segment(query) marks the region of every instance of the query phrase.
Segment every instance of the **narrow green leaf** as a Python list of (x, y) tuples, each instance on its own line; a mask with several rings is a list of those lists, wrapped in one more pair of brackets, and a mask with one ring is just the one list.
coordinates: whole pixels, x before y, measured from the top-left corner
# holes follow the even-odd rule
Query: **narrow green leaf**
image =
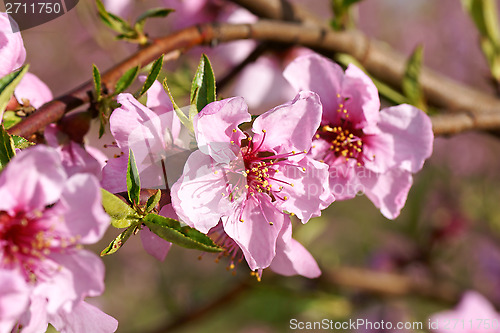
[(160, 8), (152, 8), (141, 14), (137, 19), (135, 25), (136, 30), (143, 31), (143, 28), (147, 18), (160, 18), (168, 16), (170, 13), (175, 11), (174, 9)]
[(146, 206), (146, 212), (151, 212), (156, 206), (159, 202), (161, 198), (161, 190), (157, 190), (155, 194), (148, 198)]
[(127, 170), (127, 190), (130, 201), (135, 204), (139, 204), (140, 200), (140, 187), (141, 189), (139, 174), (136, 163), (133, 151), (129, 148), (129, 156)]
[(199, 65), (192, 82), (190, 100), (191, 105), (195, 105), (196, 109), (193, 111), (190, 110), (189, 118), (192, 119), (194, 115), (200, 111), (208, 104), (216, 100), (216, 86), (214, 73), (210, 62), (207, 56), (204, 53), (201, 57)]
[(119, 17), (111, 13), (106, 10), (104, 5), (101, 0), (96, 0), (96, 3), (99, 16), (104, 23), (113, 30), (119, 33), (124, 34), (131, 31), (134, 31), (126, 21)]
[(13, 141), (14, 147), (17, 149), (24, 149), (31, 146), (35, 145), (35, 143), (31, 142), (24, 138), (16, 135), (12, 135), (11, 137)]
[(172, 95), (168, 87), (166, 78), (165, 80), (164, 78), (163, 85), (163, 86), (169, 97), (173, 105), (174, 109), (175, 112), (182, 124), (192, 133), (194, 133), (194, 130), (192, 120), (187, 117), (184, 113), (177, 105), (174, 100)]
[(116, 228), (124, 228), (128, 227), (134, 223), (138, 222), (140, 218), (138, 214), (125, 202), (116, 196), (109, 192), (101, 188), (102, 198), (102, 203), (103, 207), (106, 212), (111, 218), (111, 225)]
[(154, 62), (149, 72), (142, 88), (139, 95), (140, 96), (147, 92), (147, 91), (153, 84), (158, 77), (160, 73), (163, 66), (163, 55), (162, 55)]
[(406, 65), (405, 74), (403, 78), (402, 85), (402, 90), (404, 94), (408, 99), (409, 103), (425, 111), (427, 108), (425, 103), (422, 89), (419, 80), (420, 72), (422, 64), (423, 52), (423, 48), (420, 44), (414, 51), (410, 57)]
[(206, 252), (220, 252), (224, 250), (218, 246), (206, 235), (193, 228), (186, 226), (181, 226), (179, 221), (154, 214), (148, 214), (142, 221), (150, 230), (162, 238), (168, 241), (183, 247), (191, 249), (195, 249)]
[(101, 76), (98, 68), (96, 67), (98, 66), (93, 65), (93, 76), (95, 92), (97, 101), (100, 101), (102, 92), (101, 80)]
[(131, 226), (121, 233), (103, 250), (100, 255), (101, 256), (109, 255), (114, 253), (120, 249), (130, 237), (134, 232), (136, 228), (136, 226)]
[(28, 71), (29, 65), (25, 65), (20, 69), (5, 76), (0, 79), (0, 115), (2, 115), (10, 100), (14, 93), (15, 88), (19, 83), (26, 72)]
[(120, 78), (116, 84), (114, 94), (116, 95), (122, 92), (126, 89), (132, 84), (139, 72), (139, 66), (137, 66), (130, 69)]
[(120, 78), (117, 82), (115, 86), (114, 96), (122, 92), (130, 86), (138, 75), (140, 69), (138, 65), (126, 71)]
[(2, 170), (15, 155), (15, 149), (13, 140), (11, 137), (4, 128), (3, 125), (0, 125), (0, 170)]

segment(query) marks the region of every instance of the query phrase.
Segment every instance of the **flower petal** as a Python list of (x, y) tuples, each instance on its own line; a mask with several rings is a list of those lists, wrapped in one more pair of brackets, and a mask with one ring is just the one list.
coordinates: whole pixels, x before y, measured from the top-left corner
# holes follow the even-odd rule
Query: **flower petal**
[(69, 236), (76, 237), (83, 244), (91, 244), (95, 243), (101, 239), (108, 227), (110, 219), (103, 209), (101, 201), (101, 193), (99, 183), (94, 176), (87, 174), (76, 174), (67, 180), (61, 199), (57, 204), (65, 206), (64, 219), (65, 223), (58, 223), (55, 227)]
[(10, 332), (15, 324), (26, 310), (28, 305), (30, 290), (23, 277), (13, 271), (1, 269), (0, 272), (0, 285), (2, 286), (0, 289), (0, 332)]
[[(230, 217), (222, 219), (225, 232), (240, 246), (249, 266), (252, 270), (265, 268), (270, 265), (276, 253), (276, 242), (281, 229), (286, 223), (290, 223), (289, 217), (278, 210), (270, 201), (267, 196), (261, 195), (258, 202), (254, 197), (245, 201), (240, 210), (235, 210)], [(241, 212), (241, 218), (244, 222), (239, 221)], [(273, 223), (271, 226), (269, 222)]]
[(430, 119), (424, 112), (413, 106), (405, 104), (383, 109), (380, 114), (380, 120), (378, 125), (382, 132), (388, 133), (394, 137), (394, 158), (397, 165), (404, 170), (414, 173), (421, 169), (425, 161), (432, 153), (434, 136), (432, 130), (432, 125)]
[[(295, 213), (304, 224), (312, 217), (320, 216), (322, 210), (329, 206), (335, 200), (330, 190), (329, 183), (329, 178), (328, 165), (314, 160), (308, 157), (305, 157), (295, 165), (288, 165), (273, 177), (281, 181), (272, 187), (283, 186), (280, 196), (286, 200), (279, 204), (280, 209)], [(294, 185), (282, 185), (286, 183)]]
[[(172, 244), (155, 234), (146, 227), (141, 230), (140, 235), (143, 246), (147, 253), (151, 255), (160, 261), (164, 261), (165, 258), (169, 251)], [(173, 208), (171, 204), (166, 205), (160, 210), (159, 215), (164, 216), (169, 218), (178, 219), (178, 217)]]
[(260, 151), (275, 151), (279, 153), (288, 153), (292, 151), (309, 151), (313, 137), (320, 124), (322, 109), (318, 94), (308, 91), (301, 91), (297, 95), (291, 102), (278, 106), (273, 109), (268, 111), (260, 116), (254, 121), (252, 129), (254, 133), (254, 143), (261, 146)]
[[(278, 238), (277, 249), (276, 255), (271, 264), (270, 267), (273, 271), (284, 276), (301, 275), (310, 278), (317, 278), (322, 274), (317, 263), (313, 257), (299, 242), (294, 239), (290, 239), (286, 244), (282, 239)], [(291, 226), (290, 229), (290, 234), (291, 232)]]
[(28, 72), (24, 76), (16, 88), (14, 94), (16, 98), (20, 104), (24, 104), (24, 100), (28, 100), (30, 105), (38, 108), (47, 102), (53, 100), (53, 96), (48, 86), (35, 75)]
[(127, 155), (109, 159), (107, 163), (104, 167), (102, 171), (102, 175), (101, 186), (106, 190), (112, 193), (118, 193), (127, 191), (126, 178), (126, 174), (128, 163), (128, 153)]
[(56, 150), (44, 145), (38, 145), (19, 152), (3, 171), (0, 177), (0, 209), (13, 214), (17, 210), (31, 211), (38, 210), (42, 210), (48, 205), (55, 203), (60, 197), (65, 179), (66, 175), (61, 165), (60, 157)]
[(0, 13), (0, 59), (3, 59), (0, 63), (0, 77), (3, 77), (21, 66), (25, 62), (26, 52), (20, 32), (16, 28), (17, 32), (13, 32), (13, 31), (9, 17), (6, 13)]
[(108, 333), (115, 332), (118, 327), (118, 321), (114, 318), (101, 311), (100, 309), (86, 302), (82, 301), (73, 308), (71, 312), (67, 312), (61, 309), (56, 315), (50, 315), (50, 322), (60, 333), (79, 333), (83, 332), (102, 333)]
[(248, 112), (248, 108), (242, 97), (234, 97), (225, 100), (213, 102), (204, 107), (193, 119), (193, 124), (197, 143), (200, 150), (206, 154), (210, 155), (213, 159), (219, 163), (228, 163), (235, 158), (238, 153), (240, 140), (246, 137), (238, 127), (239, 124), (250, 121), (251, 117)]
[(387, 219), (395, 219), (399, 214), (406, 201), (408, 193), (412, 184), (412, 177), (410, 172), (400, 169), (394, 168), (382, 174), (375, 174), (377, 177), (369, 177), (364, 179), (362, 183), (366, 186), (365, 193), (367, 196)]
[(214, 159), (198, 150), (190, 155), (186, 163), (182, 177), (173, 185), (171, 192), (172, 200), (172, 204), (178, 216), (186, 223), (204, 233), (206, 233), (219, 222), (220, 217), (228, 212), (231, 208), (231, 204), (228, 199), (227, 186), (224, 170), (214, 165)]
[(336, 94), (341, 92), (342, 83), (344, 75), (342, 68), (338, 65), (330, 60), (317, 54), (310, 54), (298, 57), (287, 66), (283, 73), (284, 76), (288, 81), (297, 91), (306, 90), (313, 91), (319, 95), (323, 109), (323, 120), (327, 123), (334, 123), (330, 120), (337, 118), (336, 111), (340, 102)]

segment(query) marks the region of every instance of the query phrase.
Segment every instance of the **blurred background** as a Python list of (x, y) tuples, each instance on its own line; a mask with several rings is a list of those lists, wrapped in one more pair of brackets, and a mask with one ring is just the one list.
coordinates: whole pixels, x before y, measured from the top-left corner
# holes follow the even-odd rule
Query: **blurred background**
[[(102, 297), (90, 300), (119, 321), (119, 332), (239, 332), (244, 333), (289, 332), (291, 319), (302, 321), (365, 319), (373, 321), (426, 321), (431, 314), (455, 307), (463, 291), (476, 289), (496, 305), (500, 306), (500, 141), (497, 135), (485, 133), (468, 133), (449, 137), (436, 137), (433, 156), (416, 176), (403, 213), (394, 221), (386, 220), (364, 195), (345, 202), (336, 202), (319, 217), (302, 226), (294, 220), (294, 236), (313, 254), (324, 273), (319, 279), (310, 280), (302, 277), (281, 277), (265, 269), (261, 283), (252, 277), (246, 263), (238, 264), (233, 275), (224, 259), (215, 264), (215, 256), (188, 250), (173, 246), (165, 261), (158, 262), (144, 251), (138, 237), (134, 237), (116, 254), (103, 258), (107, 268), (106, 291)], [(374, 39), (382, 40), (408, 57), (418, 44), (424, 47), (424, 64), (454, 79), (487, 92), (495, 93), (487, 63), (480, 49), (478, 31), (458, 0), (364, 0), (352, 7), (353, 25)], [(93, 0), (81, 0), (75, 9), (56, 20), (22, 32), (32, 72), (46, 82), (56, 97), (90, 79), (93, 63), (103, 71), (132, 54), (138, 46), (115, 40), (113, 33), (99, 21)], [(294, 52), (282, 49), (267, 54), (217, 91), (220, 96), (244, 95), (256, 114), (287, 100), (291, 91), (279, 74)], [(166, 66), (165, 74), (178, 100), (184, 99), (201, 52), (207, 52), (214, 65), (216, 78), (222, 78), (253, 49), (252, 41), (238, 44), (195, 49)], [(164, 0), (124, 1), (106, 2), (110, 9), (127, 18), (135, 18), (146, 8), (162, 6), (180, 8), (180, 1)], [(164, 19), (152, 19), (145, 27), (152, 37), (165, 35), (197, 20), (178, 12)], [(240, 13), (236, 19), (234, 5), (214, 0), (205, 9), (203, 20), (254, 20), (251, 15)], [(328, 0), (296, 0), (325, 19), (333, 17)], [(106, 239), (92, 249), (99, 253), (119, 232), (111, 228)]]

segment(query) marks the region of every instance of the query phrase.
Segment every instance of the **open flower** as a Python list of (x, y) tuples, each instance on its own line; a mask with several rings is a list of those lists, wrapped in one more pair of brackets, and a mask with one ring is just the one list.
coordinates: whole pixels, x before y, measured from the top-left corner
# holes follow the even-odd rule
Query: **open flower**
[(461, 301), (454, 310), (441, 312), (433, 315), (429, 320), (430, 329), (436, 333), (443, 333), (452, 331), (455, 333), (476, 333), (480, 332), (489, 333), (499, 333), (500, 329), (497, 324), (500, 320), (500, 315), (485, 297), (475, 291), (467, 291), (462, 297)]
[(311, 153), (314, 158), (326, 162), (330, 167), (330, 187), (333, 194), (340, 200), (350, 199), (360, 192), (365, 193), (385, 217), (392, 219), (397, 217), (405, 203), (407, 195), (412, 183), (412, 174), (420, 170), (424, 162), (432, 154), (433, 134), (430, 118), (423, 112), (412, 106), (404, 104), (384, 109), (379, 112), (380, 104), (377, 89), (371, 80), (356, 66), (350, 65), (344, 73), (341, 67), (331, 61), (316, 54), (312, 54), (297, 58), (284, 70), (284, 76), (296, 90), (312, 90), (319, 94), (324, 109), (320, 127), (316, 134)]
[(305, 223), (312, 217), (320, 215), (320, 211), (328, 206), (334, 199), (329, 190), (327, 166), (310, 158), (307, 154), (311, 146), (311, 140), (320, 122), (321, 106), (317, 95), (311, 92), (300, 92), (292, 102), (274, 108), (255, 119), (251, 132), (243, 132), (238, 125), (252, 120), (242, 97), (235, 97), (208, 104), (194, 119), (195, 134), (199, 149), (189, 156), (182, 177), (172, 186), (172, 203), (177, 214), (188, 224), (205, 233), (222, 221), (224, 231), (241, 249), (247, 262), (252, 270), (267, 268), (271, 264), (277, 253), (277, 242), (291, 224), (289, 214), (293, 213)]
[[(23, 292), (29, 291), (30, 302), (19, 322), (24, 327), (46, 327), (48, 321), (70, 313), (80, 306), (86, 296), (96, 296), (102, 293), (104, 288), (104, 265), (97, 255), (80, 248), (84, 244), (91, 244), (99, 241), (109, 224), (109, 218), (102, 208), (99, 183), (93, 175), (80, 173), (69, 176), (64, 169), (58, 152), (46, 146), (39, 145), (20, 152), (0, 174), (0, 269), (12, 272), (25, 282)], [(116, 320), (110, 318), (116, 329)], [(5, 277), (1, 274), (2, 286)]]

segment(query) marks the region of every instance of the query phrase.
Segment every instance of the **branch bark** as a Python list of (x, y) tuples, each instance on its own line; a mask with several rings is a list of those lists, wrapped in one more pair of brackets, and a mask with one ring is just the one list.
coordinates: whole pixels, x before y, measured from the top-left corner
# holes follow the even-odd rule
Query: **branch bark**
[[(195, 45), (212, 45), (218, 42), (227, 42), (242, 39), (253, 39), (266, 42), (297, 44), (328, 52), (340, 52), (350, 54), (362, 62), (371, 71), (377, 71), (374, 75), (395, 83), (402, 78), (405, 59), (386, 50), (377, 43), (368, 39), (358, 32), (335, 32), (315, 26), (305, 26), (301, 24), (262, 20), (254, 24), (219, 24), (211, 23), (182, 30), (154, 41), (150, 46), (146, 47), (103, 74), (102, 81), (105, 86), (112, 87), (125, 71), (137, 65), (144, 66), (163, 54), (169, 54), (184, 51)], [(451, 112), (462, 111), (493, 114), (500, 109), (500, 100), (492, 96), (457, 83), (425, 68), (422, 73), (422, 84), (429, 100), (432, 104), (443, 107)], [(50, 123), (57, 121), (67, 112), (90, 101), (93, 87), (91, 80), (71, 92), (44, 105), (35, 113), (10, 129), (8, 133), (26, 137), (30, 136)], [(436, 125), (440, 134), (448, 133), (453, 134), (459, 130), (472, 129), (476, 124), (481, 124), (482, 128), (495, 128), (497, 123), (488, 124), (482, 121), (489, 117), (479, 116), (474, 119), (482, 119), (464, 126), (454, 127), (450, 133), (445, 130), (448, 126), (441, 117)], [(458, 115), (463, 120), (463, 114)]]

